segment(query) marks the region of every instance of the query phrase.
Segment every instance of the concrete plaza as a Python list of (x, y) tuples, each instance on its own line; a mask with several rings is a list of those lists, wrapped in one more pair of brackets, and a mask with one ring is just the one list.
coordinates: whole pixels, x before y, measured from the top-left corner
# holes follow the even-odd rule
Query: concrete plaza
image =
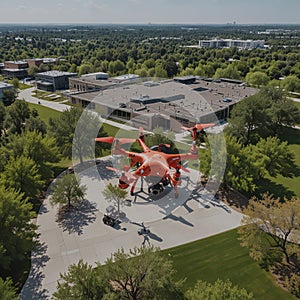
[[(102, 195), (103, 188), (110, 182), (117, 182), (116, 174), (104, 168), (109, 161), (107, 159), (77, 174), (81, 179), (81, 183), (87, 186), (87, 194), (86, 199), (71, 211), (62, 211), (59, 215), (57, 206), (51, 207), (50, 202), (51, 193), (49, 192), (40, 210), (37, 220), (40, 236), (40, 246), (32, 255), (32, 267), (27, 281), (22, 290), (20, 299), (33, 300), (49, 299), (55, 290), (60, 273), (66, 272), (70, 264), (77, 263), (80, 259), (94, 265), (98, 262), (103, 263), (113, 252), (122, 247), (126, 250), (144, 244), (152, 244), (163, 249), (172, 247), (203, 238), (238, 227), (241, 222), (242, 215), (214, 198), (209, 192), (202, 188), (196, 188), (199, 174), (195, 171), (191, 171), (187, 176), (182, 175), (182, 183), (179, 189), (179, 197), (175, 198), (173, 189), (166, 189), (163, 195), (154, 201), (145, 193), (139, 193), (135, 196), (128, 196), (128, 201), (131, 205), (122, 207), (123, 215), (122, 222), (114, 227), (109, 227), (102, 222), (103, 214), (108, 206), (113, 204), (107, 202)], [(150, 233), (146, 235), (140, 235), (136, 232), (142, 228), (142, 222), (150, 229)]]

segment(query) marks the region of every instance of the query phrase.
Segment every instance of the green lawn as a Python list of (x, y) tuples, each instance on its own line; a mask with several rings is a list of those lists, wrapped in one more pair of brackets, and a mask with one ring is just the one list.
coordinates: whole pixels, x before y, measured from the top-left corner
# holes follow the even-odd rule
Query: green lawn
[(244, 288), (248, 291), (253, 293), (256, 299), (270, 300), (293, 299), (297, 299), (278, 286), (277, 286), (271, 274), (261, 269), (260, 266), (249, 257), (247, 249), (241, 247), (237, 238), (237, 230), (233, 230), (204, 239), (162, 251), (166, 254), (173, 260), (174, 266), (177, 271), (177, 279), (187, 278), (183, 288), (185, 290), (193, 286), (199, 279), (211, 282), (215, 281), (219, 278), (223, 280), (230, 279), (234, 284)]
[(58, 117), (61, 113), (61, 112), (55, 110), (38, 104), (28, 103), (30, 109), (31, 109), (35, 108), (38, 112), (40, 119), (41, 119), (47, 124), (48, 124), (50, 117), (54, 118)]

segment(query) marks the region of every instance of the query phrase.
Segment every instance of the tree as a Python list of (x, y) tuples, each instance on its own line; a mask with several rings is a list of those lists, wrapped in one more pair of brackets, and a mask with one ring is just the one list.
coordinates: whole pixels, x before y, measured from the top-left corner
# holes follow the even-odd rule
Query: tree
[(60, 203), (63, 204), (68, 204), (69, 209), (71, 207), (71, 203), (80, 201), (81, 199), (82, 201), (85, 196), (86, 192), (86, 186), (82, 186), (80, 183), (80, 179), (78, 177), (78, 180), (74, 174), (67, 174), (62, 177), (63, 178), (58, 179), (54, 186), (52, 195), (50, 200), (52, 205)]
[(4, 90), (3, 91), (3, 97), (4, 95), (3, 103), (7, 106), (8, 106), (15, 102), (16, 98), (17, 98), (17, 94), (15, 90), (13, 89), (6, 89)]
[(264, 163), (261, 165), (261, 169), (264, 176), (267, 174), (270, 176), (275, 177), (278, 175), (281, 175), (285, 177), (291, 177), (294, 175), (294, 171), (297, 167), (295, 164), (295, 159), (294, 155), (290, 150), (287, 142), (282, 142), (276, 137), (269, 137), (266, 139), (260, 139), (258, 143), (253, 147), (251, 147), (252, 153), (259, 153), (254, 160), (259, 160), (259, 156), (263, 156)]
[(148, 247), (143, 247), (131, 249), (129, 253), (125, 253), (124, 249), (121, 249), (112, 254), (111, 258), (106, 260), (105, 265), (99, 265), (95, 268), (81, 261), (76, 265), (70, 265), (68, 273), (59, 275), (62, 280), (58, 283), (57, 290), (54, 294), (55, 299), (59, 300), (84, 299), (128, 299), (132, 300), (145, 299), (184, 299), (180, 291), (182, 282), (174, 282), (174, 276), (175, 272), (170, 261), (164, 256), (160, 254), (159, 249), (152, 246)]
[(28, 75), (28, 76), (33, 77), (35, 77), (35, 74), (39, 72), (39, 68), (35, 65), (31, 65), (31, 67), (30, 65), (27, 71)]
[(240, 73), (236, 67), (231, 64), (230, 64), (225, 68), (218, 68), (215, 73), (214, 78), (227, 78), (236, 79), (240, 79), (241, 77)]
[(4, 172), (2, 173), (1, 178), (2, 182), (4, 182), (6, 187), (14, 189), (24, 194), (25, 199), (27, 197), (32, 198), (36, 196), (40, 191), (43, 186), (44, 182), (41, 178), (36, 163), (30, 158), (24, 155), (15, 158), (11, 156), (4, 168)]
[(283, 127), (289, 127), (294, 126), (300, 122), (300, 112), (298, 108), (292, 100), (286, 97), (284, 97), (276, 101), (274, 101), (269, 111), (272, 121), (270, 127), (276, 136), (278, 133), (281, 128), (282, 131)]
[(0, 138), (3, 134), (4, 126), (3, 126), (5, 118), (6, 112), (5, 107), (2, 101), (0, 101)]
[(211, 283), (199, 280), (194, 287), (188, 290), (185, 295), (187, 300), (216, 300), (214, 299), (221, 300), (233, 299), (244, 300), (250, 300), (254, 299), (253, 294), (248, 292), (243, 288), (237, 286), (233, 286), (232, 282), (229, 280), (223, 281), (219, 279), (214, 283)]
[[(83, 163), (83, 159), (93, 159), (95, 155), (95, 144), (94, 139), (97, 135), (97, 137), (102, 137), (107, 136), (104, 130), (102, 125), (99, 131), (99, 120), (98, 116), (93, 113), (87, 110), (83, 110), (76, 124), (76, 127), (73, 132), (72, 151), (72, 155), (73, 161), (79, 159), (80, 163)], [(101, 150), (109, 147), (106, 145), (101, 148)]]
[(263, 87), (259, 93), (248, 98), (240, 102), (233, 108), (229, 122), (229, 126), (226, 127), (225, 131), (229, 134), (236, 136), (239, 140), (241, 142), (246, 145), (250, 143), (254, 144), (262, 137), (264, 138), (274, 134), (276, 135), (281, 128), (288, 126), (293, 126), (300, 121), (300, 113), (293, 101), (287, 98), (282, 90), (269, 86), (267, 87)]
[(18, 90), (19, 86), (19, 80), (17, 78), (13, 78), (11, 81), (11, 82), (13, 85), (15, 90)]
[(90, 159), (94, 157), (95, 146), (94, 137), (106, 136), (102, 126), (99, 132), (99, 118), (94, 114), (80, 108), (71, 108), (66, 110), (57, 118), (50, 118), (49, 123), (49, 135), (54, 137), (60, 149), (61, 153), (69, 158), (77, 159), (82, 163), (84, 158), (88, 158)]
[(248, 247), (250, 251), (250, 256), (255, 260), (264, 263), (278, 261), (280, 262), (283, 256), (285, 259), (286, 263), (290, 264), (293, 260), (293, 258), (298, 257), (299, 252), (298, 245), (300, 230), (299, 224), (300, 220), (300, 203), (299, 199), (294, 199), (287, 201), (281, 202), (279, 198), (275, 199), (271, 196), (267, 194), (264, 194), (261, 199), (254, 198), (250, 200), (248, 207), (245, 209), (244, 214), (243, 223), (245, 226), (239, 228), (240, 239), (242, 247)]
[(286, 91), (293, 92), (300, 92), (300, 79), (295, 75), (289, 75), (291, 76), (287, 76), (283, 81), (283, 86)]
[(239, 141), (245, 145), (250, 143), (254, 143), (258, 141), (260, 137), (264, 137), (269, 135), (270, 130), (268, 129), (268, 125), (270, 122), (270, 117), (266, 110), (270, 107), (269, 99), (262, 98), (260, 94), (256, 94), (245, 99), (237, 104), (233, 109), (229, 121), (229, 125), (226, 129), (225, 132), (238, 138)]
[(103, 277), (101, 273), (96, 269), (80, 260), (77, 265), (74, 264), (69, 266), (68, 272), (64, 274), (60, 274), (60, 280), (57, 285), (57, 291), (53, 295), (54, 299), (61, 300), (71, 300), (75, 299), (77, 300), (98, 299), (102, 299), (105, 293), (106, 281)]
[(296, 125), (300, 120), (300, 112), (298, 108), (292, 100), (286, 97), (286, 95), (284, 91), (280, 89), (273, 87), (268, 86), (261, 89), (259, 95), (261, 99), (266, 99), (267, 110), (266, 111), (270, 118), (268, 127), (272, 130), (275, 135), (279, 132), (278, 131), (284, 127), (288, 127)]
[(59, 151), (54, 138), (48, 137), (43, 137), (42, 134), (35, 131), (25, 131), (21, 136), (17, 135), (13, 135), (9, 137), (9, 141), (5, 147), (8, 151), (9, 155), (15, 159), (21, 156), (26, 156), (34, 161), (38, 169), (38, 171), (41, 176), (41, 178), (47, 180), (53, 176), (50, 164), (54, 163), (59, 161)]
[(126, 253), (123, 248), (114, 253), (111, 258), (107, 259), (104, 266), (100, 267), (99, 271), (103, 270), (105, 277), (109, 282), (111, 291), (116, 294), (118, 299), (128, 299), (132, 300), (143, 299), (177, 299), (182, 296), (180, 290), (182, 282), (174, 282), (174, 276), (175, 272), (170, 261), (159, 253), (159, 249), (152, 246), (148, 247), (143, 246), (139, 248), (135, 247)]
[[(225, 187), (230, 186), (238, 190), (242, 191), (253, 192), (256, 188), (255, 179), (255, 175), (260, 167), (260, 165), (256, 165), (257, 161), (253, 161), (251, 156), (248, 156), (242, 144), (238, 142), (236, 138), (231, 136), (225, 136), (225, 140), (218, 136), (210, 137), (207, 151), (205, 151), (201, 164), (201, 170), (205, 175), (207, 177), (211, 177), (218, 181), (222, 181)], [(226, 145), (223, 144), (226, 140)]]
[(81, 76), (81, 75), (90, 73), (94, 72), (94, 66), (93, 68), (92, 64), (88, 63), (86, 63), (82, 64), (79, 68), (79, 74), (77, 75)]
[(268, 74), (267, 76), (264, 72), (258, 71), (254, 71), (256, 72), (249, 72), (246, 76), (246, 82), (251, 85), (258, 87), (267, 85), (270, 79), (269, 80)]
[(44, 136), (45, 135), (47, 131), (47, 127), (46, 123), (39, 118), (31, 115), (26, 121), (25, 127), (25, 131), (26, 130), (33, 132), (31, 131), (36, 131), (40, 133)]
[(15, 133), (20, 134), (24, 128), (25, 126), (25, 122), (30, 116), (30, 110), (28, 104), (23, 100), (18, 100), (8, 107), (7, 106), (6, 113), (6, 118), (4, 123), (4, 127), (11, 133)]
[(9, 273), (13, 270), (23, 272), (20, 267), (25, 259), (28, 259), (35, 244), (33, 239), (37, 237), (36, 229), (38, 227), (31, 222), (31, 218), (33, 218), (32, 205), (25, 200), (23, 194), (20, 194), (14, 190), (5, 188), (2, 183), (0, 186), (0, 233), (0, 272), (2, 276), (9, 276), (13, 275)]
[(12, 279), (8, 278), (4, 281), (0, 276), (0, 299), (3, 300), (17, 300), (18, 298), (17, 290), (13, 285)]
[(112, 183), (109, 183), (105, 188), (103, 192), (102, 192), (106, 200), (111, 201), (117, 206), (118, 215), (120, 215), (120, 207), (127, 196), (127, 191), (118, 187), (117, 185), (113, 185)]
[(71, 108), (66, 110), (57, 118), (50, 118), (49, 123), (49, 134), (55, 138), (58, 145), (62, 154), (70, 159), (72, 156), (72, 146), (74, 134), (76, 127), (77, 122), (81, 115), (83, 110), (79, 108)]
[(167, 72), (161, 65), (157, 65), (156, 67), (155, 65), (155, 72), (154, 77), (161, 78), (167, 78)]
[(178, 67), (175, 59), (173, 57), (171, 58), (166, 59), (168, 60), (164, 60), (163, 64), (163, 68), (166, 70), (167, 74), (168, 77), (170, 78), (176, 75), (178, 71)]

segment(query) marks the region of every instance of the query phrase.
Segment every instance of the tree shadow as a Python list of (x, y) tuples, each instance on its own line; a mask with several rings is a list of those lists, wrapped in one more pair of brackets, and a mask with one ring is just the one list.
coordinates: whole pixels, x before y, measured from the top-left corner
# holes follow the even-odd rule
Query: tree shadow
[(280, 140), (283, 141), (287, 141), (289, 145), (290, 144), (300, 145), (300, 131), (297, 129), (289, 127), (283, 127), (279, 135)]
[(83, 228), (96, 220), (96, 214), (98, 210), (96, 207), (96, 204), (92, 203), (85, 199), (74, 206), (68, 207), (64, 207), (60, 209), (57, 215), (57, 221), (59, 225), (64, 231), (68, 231), (69, 234), (73, 233), (77, 233), (79, 235), (83, 234)]
[(42, 271), (48, 261), (49, 261), (50, 257), (46, 254), (48, 246), (44, 242), (42, 243), (38, 242), (36, 248), (32, 251), (31, 268), (29, 275), (26, 282), (23, 287), (20, 295), (19, 300), (45, 300), (49, 298), (48, 290), (41, 288), (43, 279), (46, 278)]
[(263, 179), (260, 181), (259, 188), (254, 192), (254, 196), (260, 198), (262, 194), (267, 193), (271, 194), (275, 197), (273, 198), (279, 198), (283, 200), (285, 196), (288, 199), (290, 199), (296, 196), (296, 194), (292, 191), (287, 188), (281, 184), (277, 183), (274, 182), (269, 179)]

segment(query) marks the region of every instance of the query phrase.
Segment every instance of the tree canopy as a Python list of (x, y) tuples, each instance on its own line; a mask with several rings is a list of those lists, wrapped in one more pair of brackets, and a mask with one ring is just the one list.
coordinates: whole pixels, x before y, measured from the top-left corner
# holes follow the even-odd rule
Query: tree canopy
[(33, 214), (31, 211), (32, 206), (23, 196), (12, 189), (6, 188), (1, 183), (0, 188), (0, 261), (0, 272), (2, 276), (12, 276), (12, 270), (18, 270), (23, 271), (20, 267), (31, 252), (34, 246), (34, 239), (38, 236), (35, 232), (36, 226), (31, 221)]
[(85, 195), (86, 191), (86, 187), (80, 184), (80, 179), (76, 178), (75, 174), (67, 174), (62, 177), (56, 180), (58, 181), (54, 183), (53, 193), (52, 193), (50, 201), (52, 205), (60, 203), (63, 204), (67, 204), (69, 208), (72, 204), (70, 203), (75, 203), (83, 199)]
[(279, 262), (284, 257), (287, 263), (294, 263), (293, 258), (299, 260), (299, 250), (298, 243), (300, 231), (299, 225), (300, 217), (300, 204), (299, 199), (286, 200), (282, 203), (280, 199), (275, 199), (270, 195), (264, 194), (261, 199), (254, 198), (250, 200), (248, 207), (244, 210), (245, 216), (242, 223), (246, 225), (239, 229), (241, 245), (249, 248), (251, 257), (260, 262), (265, 262), (275, 257)]
[(111, 258), (107, 259), (104, 265), (99, 265), (94, 269), (89, 265), (80, 261), (77, 265), (73, 265), (69, 267), (68, 273), (61, 275), (62, 280), (58, 283), (57, 290), (54, 295), (54, 299), (98, 299), (104, 297), (100, 299), (128, 299), (132, 300), (143, 299), (179, 299), (184, 298), (180, 290), (181, 286), (181, 282), (174, 282), (174, 276), (175, 272), (172, 265), (171, 261), (161, 254), (158, 249), (152, 246), (148, 247), (143, 246), (139, 248), (136, 247), (127, 252), (121, 249), (112, 254)]
[(219, 279), (214, 283), (210, 283), (202, 281), (198, 281), (195, 286), (187, 291), (185, 295), (187, 300), (229, 300), (227, 299), (236, 300), (253, 300), (254, 298), (252, 293), (248, 293), (244, 288), (239, 288), (238, 286), (234, 286), (230, 280), (223, 281)]
[(108, 200), (108, 201), (112, 201), (117, 207), (118, 215), (120, 215), (120, 205), (121, 207), (128, 193), (127, 190), (122, 189), (117, 186), (119, 185), (114, 185), (111, 183), (109, 183), (105, 188), (102, 193), (103, 193), (104, 198)]

